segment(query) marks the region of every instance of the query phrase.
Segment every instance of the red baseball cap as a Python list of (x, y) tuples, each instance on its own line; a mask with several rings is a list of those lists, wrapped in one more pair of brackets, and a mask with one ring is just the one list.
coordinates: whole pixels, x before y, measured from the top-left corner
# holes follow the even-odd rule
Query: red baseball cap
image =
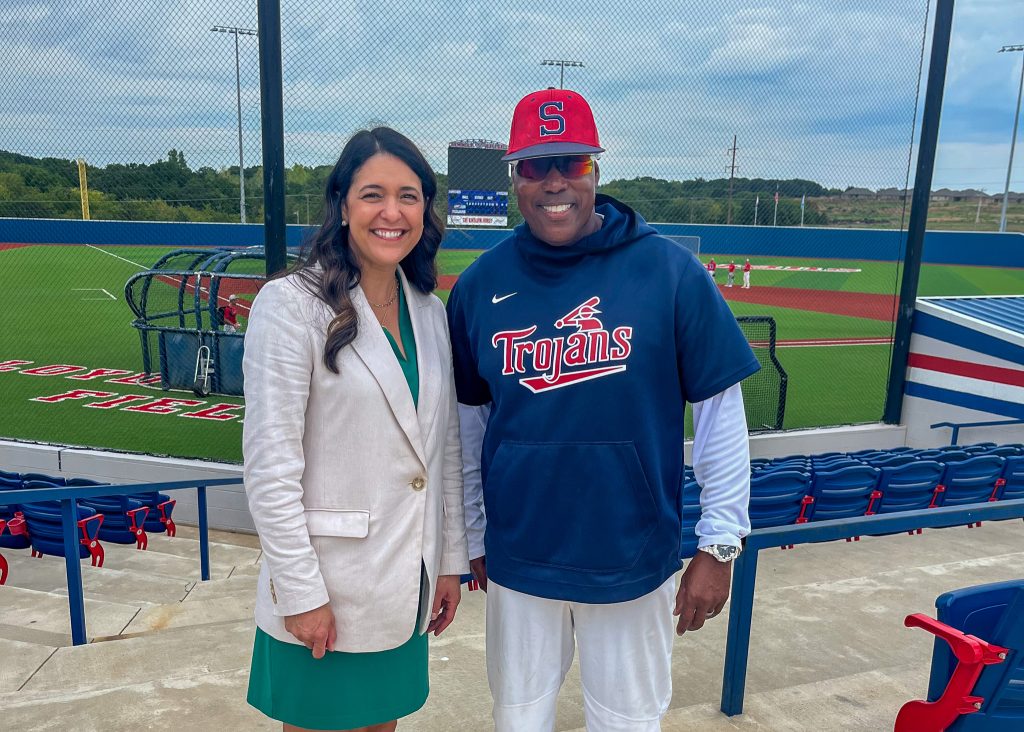
[(569, 155), (603, 153), (605, 148), (600, 147), (597, 130), (592, 111), (585, 99), (576, 91), (549, 88), (531, 93), (521, 99), (514, 110), (507, 154), (501, 159), (507, 162), (530, 158)]

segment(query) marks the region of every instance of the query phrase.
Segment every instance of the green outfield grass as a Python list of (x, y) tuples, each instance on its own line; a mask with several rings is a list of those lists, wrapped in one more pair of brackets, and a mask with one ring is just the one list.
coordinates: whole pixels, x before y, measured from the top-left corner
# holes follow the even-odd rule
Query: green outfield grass
[[(141, 372), (142, 364), (139, 333), (129, 325), (134, 317), (124, 300), (124, 282), (171, 250), (161, 247), (33, 246), (0, 250), (5, 286), (0, 291), (0, 311), (3, 315), (0, 361), (16, 359), (34, 362), (19, 369), (60, 364)], [(191, 393), (168, 393), (154, 387), (112, 383), (106, 378), (83, 381), (62, 376), (35, 376), (0, 368), (0, 391), (4, 395), (0, 435), (10, 438), (176, 456), (234, 461), (240, 460), (241, 420), (207, 421), (180, 416), (218, 404), (242, 405), (240, 398), (211, 396), (201, 406), (177, 406), (181, 411), (168, 415), (84, 407), (98, 398), (46, 403), (31, 400), (77, 389), (90, 389), (118, 396), (139, 395), (196, 399)], [(875, 421), (881, 416), (890, 354), (889, 345), (871, 346), (780, 348), (777, 355), (790, 377), (785, 427), (791, 428)], [(751, 259), (756, 264), (860, 268), (862, 272), (842, 273), (754, 271), (753, 287), (799, 288), (885, 295), (895, 291), (896, 267), (892, 263), (784, 258)], [(776, 319), (779, 340), (891, 337), (892, 325), (884, 321), (732, 301), (731, 306), (737, 315), (770, 315)], [(1024, 270), (925, 265), (919, 289), (922, 295), (1024, 294)], [(438, 268), (443, 275), (457, 275), (480, 254), (476, 251), (442, 250)], [(262, 262), (250, 261), (238, 271), (260, 272)], [(715, 256), (720, 264), (729, 257)]]

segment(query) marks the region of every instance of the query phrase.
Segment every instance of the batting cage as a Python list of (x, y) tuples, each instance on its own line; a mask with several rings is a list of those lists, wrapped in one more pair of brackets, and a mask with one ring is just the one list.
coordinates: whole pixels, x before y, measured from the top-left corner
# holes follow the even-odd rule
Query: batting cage
[(776, 357), (776, 321), (770, 316), (738, 316), (737, 320), (761, 366), (759, 371), (742, 382), (742, 389), (749, 432), (783, 429), (788, 381), (788, 375)]
[(125, 300), (136, 316), (132, 324), (140, 333), (143, 372), (160, 374), (163, 389), (190, 389), (201, 397), (210, 394), (242, 395), (243, 330), (252, 301), (264, 279), (265, 255), (262, 247), (242, 250), (181, 249), (169, 253), (157, 261), (151, 269), (136, 274), (125, 284)]

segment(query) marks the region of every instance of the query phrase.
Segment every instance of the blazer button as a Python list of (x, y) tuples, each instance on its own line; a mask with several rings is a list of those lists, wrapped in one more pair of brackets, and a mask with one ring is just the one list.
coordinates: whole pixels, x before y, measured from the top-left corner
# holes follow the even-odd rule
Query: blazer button
[(413, 479), (410, 485), (415, 491), (419, 491), (423, 490), (426, 484), (426, 480), (423, 476), (418, 476)]

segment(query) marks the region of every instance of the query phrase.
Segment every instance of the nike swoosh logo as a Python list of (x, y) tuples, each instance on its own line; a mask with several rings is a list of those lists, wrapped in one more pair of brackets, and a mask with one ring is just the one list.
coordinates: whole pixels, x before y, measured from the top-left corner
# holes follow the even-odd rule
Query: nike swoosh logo
[(517, 292), (514, 292), (500, 297), (496, 294), (492, 296), (492, 303), (497, 304), (517, 294)]

